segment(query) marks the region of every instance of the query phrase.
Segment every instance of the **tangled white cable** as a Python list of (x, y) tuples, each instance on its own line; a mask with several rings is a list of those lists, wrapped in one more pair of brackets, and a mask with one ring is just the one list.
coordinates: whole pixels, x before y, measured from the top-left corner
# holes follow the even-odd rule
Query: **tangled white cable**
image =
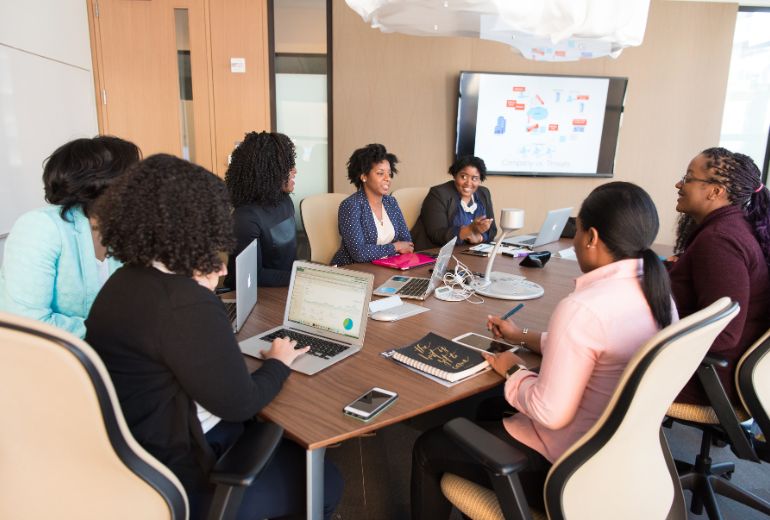
[(436, 288), (434, 295), (439, 299), (446, 301), (467, 301), (473, 304), (480, 304), (484, 302), (484, 299), (477, 295), (472, 287), (472, 283), (476, 276), (468, 267), (453, 256), (456, 264), (453, 272), (446, 272), (443, 278), (443, 286)]

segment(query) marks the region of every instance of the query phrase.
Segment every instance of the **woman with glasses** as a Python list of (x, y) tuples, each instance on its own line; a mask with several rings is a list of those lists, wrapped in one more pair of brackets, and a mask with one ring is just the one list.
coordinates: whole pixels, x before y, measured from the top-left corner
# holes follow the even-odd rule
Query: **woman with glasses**
[(249, 132), (233, 152), (225, 178), (234, 209), (233, 216), (237, 246), (230, 256), (225, 286), (235, 289), (235, 257), (254, 240), (258, 240), (257, 257), (257, 285), (262, 286), (289, 286), (290, 274), (297, 250), (295, 208), (290, 196), (294, 189), (296, 173), (295, 160), (295, 145), (285, 134), (264, 132)]
[(494, 213), (490, 191), (481, 185), (486, 178), (486, 167), (483, 159), (473, 156), (460, 156), (450, 167), (448, 172), (454, 179), (431, 188), (423, 203), (420, 216), (412, 233), (417, 248), (422, 249), (442, 246), (454, 237), (458, 237), (457, 244), (476, 244), (494, 239), (497, 230), (493, 219)]
[[(687, 316), (709, 305), (721, 297), (727, 296), (740, 303), (740, 311), (713, 343), (710, 352), (728, 360), (728, 367), (715, 367), (728, 396), (735, 403), (739, 402), (734, 383), (735, 362), (770, 326), (770, 280), (767, 273), (770, 260), (770, 196), (760, 177), (760, 170), (748, 156), (721, 148), (706, 149), (690, 162), (686, 173), (675, 185), (678, 191), (676, 210), (680, 213), (674, 256), (669, 264), (672, 291), (680, 317)], [(705, 394), (697, 380), (693, 378), (684, 389), (676, 401), (691, 404), (708, 404)]]

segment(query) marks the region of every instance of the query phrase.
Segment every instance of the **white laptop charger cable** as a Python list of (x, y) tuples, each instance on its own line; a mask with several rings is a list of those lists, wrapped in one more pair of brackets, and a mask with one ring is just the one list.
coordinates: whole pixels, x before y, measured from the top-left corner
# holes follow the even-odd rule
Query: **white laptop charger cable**
[(434, 292), (434, 296), (441, 300), (448, 301), (467, 301), (473, 304), (480, 304), (484, 302), (483, 298), (477, 295), (472, 287), (472, 284), (476, 276), (468, 267), (453, 256), (456, 264), (453, 272), (446, 272), (442, 280), (444, 285), (437, 288)]

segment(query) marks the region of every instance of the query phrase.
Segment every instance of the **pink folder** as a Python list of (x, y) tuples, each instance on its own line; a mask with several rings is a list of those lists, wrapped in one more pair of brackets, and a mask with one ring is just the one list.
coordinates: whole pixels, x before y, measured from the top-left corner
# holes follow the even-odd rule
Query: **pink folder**
[(428, 264), (435, 263), (436, 259), (426, 255), (418, 253), (407, 253), (374, 260), (370, 263), (377, 265), (400, 270), (406, 270)]

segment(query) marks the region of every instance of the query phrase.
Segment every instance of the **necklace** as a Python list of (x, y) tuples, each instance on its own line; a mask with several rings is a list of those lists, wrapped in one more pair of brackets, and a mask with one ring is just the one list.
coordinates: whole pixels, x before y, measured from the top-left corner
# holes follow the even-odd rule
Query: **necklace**
[(379, 201), (380, 216), (377, 216), (374, 206), (371, 200), (369, 200), (369, 204), (374, 218), (377, 223), (381, 226), (385, 226), (384, 225), (385, 214), (384, 205), (381, 198)]

